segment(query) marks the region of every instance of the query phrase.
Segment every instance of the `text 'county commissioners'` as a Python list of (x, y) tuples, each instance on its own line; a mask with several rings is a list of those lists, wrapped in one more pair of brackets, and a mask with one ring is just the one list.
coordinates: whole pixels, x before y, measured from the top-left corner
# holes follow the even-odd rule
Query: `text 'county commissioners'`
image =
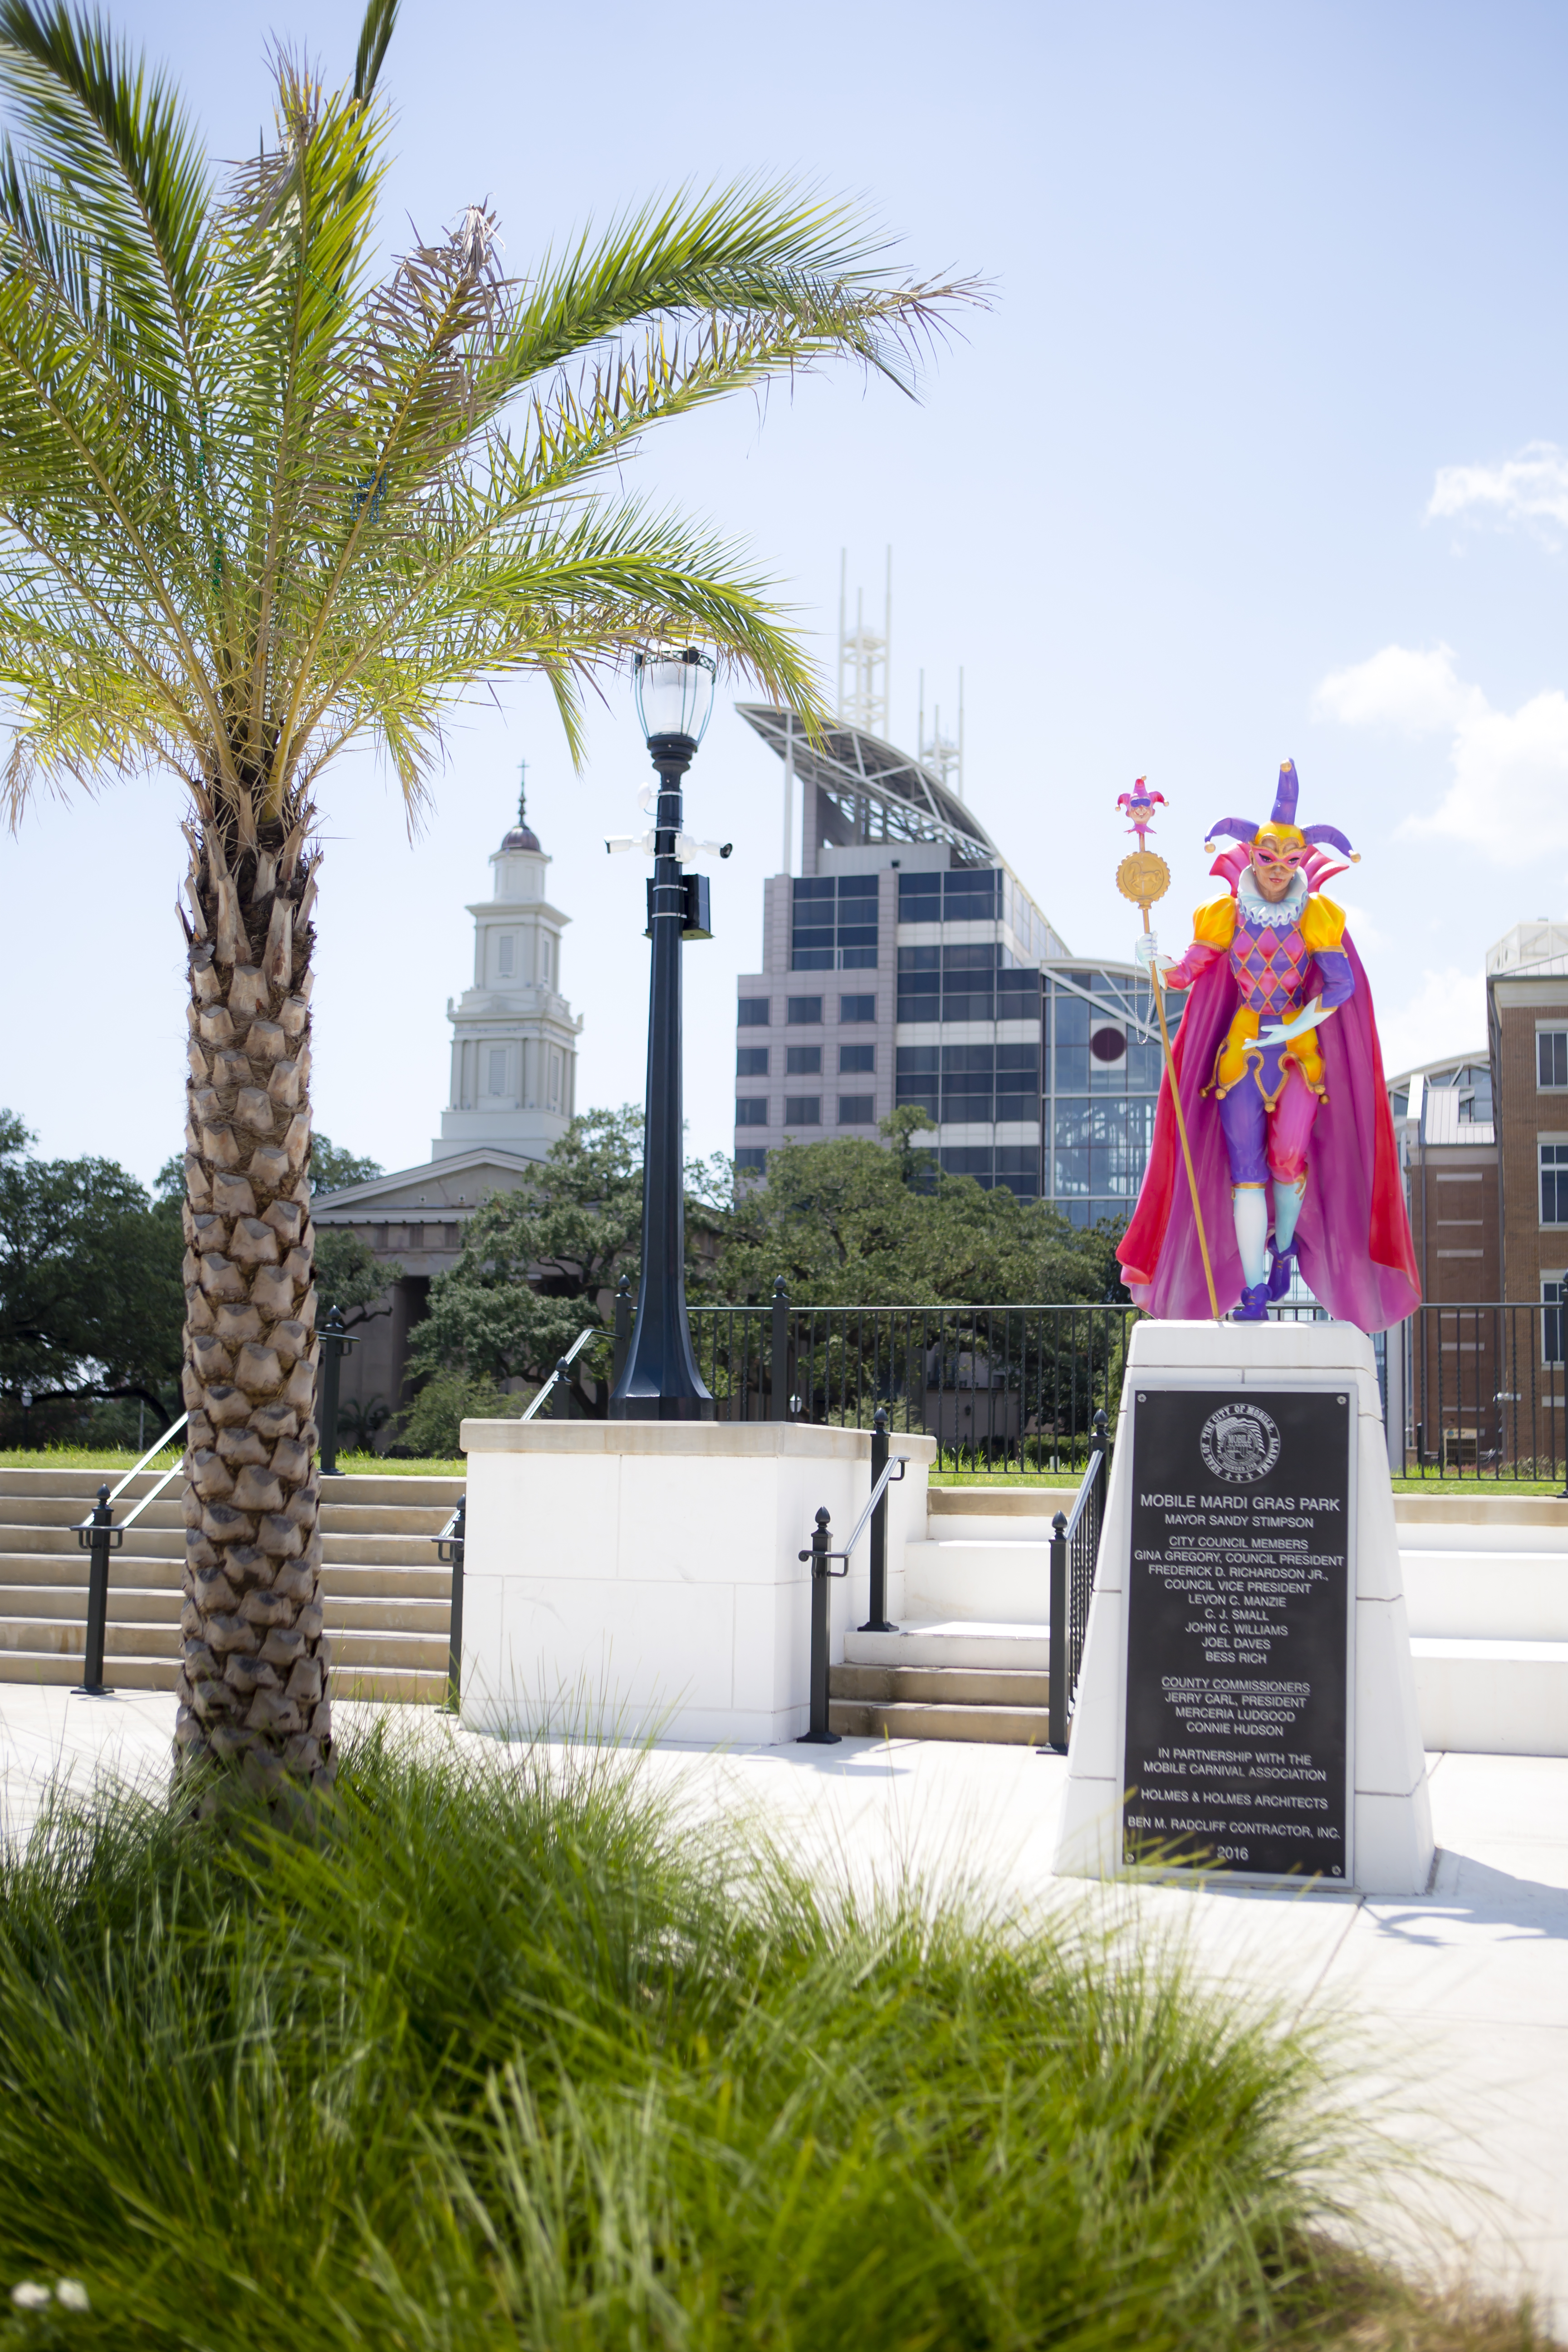
[(1217, 1391), (1140, 1386), (1133, 1395), (1131, 1546), (1127, 1586), (1128, 1652), (1122, 1853), (1127, 1861), (1165, 1860), (1249, 1875), (1347, 1877), (1352, 1396), (1341, 1390)]

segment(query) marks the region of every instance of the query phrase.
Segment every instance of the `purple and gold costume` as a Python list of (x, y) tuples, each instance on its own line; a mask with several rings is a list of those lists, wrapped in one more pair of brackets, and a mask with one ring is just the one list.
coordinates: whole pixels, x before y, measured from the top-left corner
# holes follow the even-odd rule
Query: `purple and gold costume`
[(1185, 989), (1221, 955), (1227, 956), (1240, 1000), (1204, 1092), (1218, 1097), (1233, 1183), (1238, 1187), (1298, 1181), (1305, 1173), (1307, 1149), (1321, 1102), (1327, 1099), (1322, 1056), (1316, 1031), (1291, 1041), (1259, 1046), (1259, 1029), (1292, 1018), (1320, 993), (1325, 1012), (1348, 1001), (1356, 990), (1350, 961), (1341, 945), (1345, 918), (1331, 901), (1310, 893), (1304, 873), (1279, 904), (1265, 901), (1244, 871), (1235, 898), (1227, 896), (1196, 910), (1194, 944), (1164, 977), (1167, 988)]
[[(1299, 782), (1293, 761), (1283, 761), (1268, 824), (1229, 816), (1210, 829), (1235, 841), (1210, 867), (1229, 894), (1196, 910), (1194, 940), (1178, 963), (1162, 968), (1164, 986), (1190, 991), (1158, 1105), (1150, 1160), (1135, 1213), (1117, 1250), (1133, 1298), (1151, 1314), (1179, 1318), (1205, 1314), (1211, 1270), (1215, 1297), (1242, 1321), (1260, 1320), (1289, 1288), (1296, 1262), (1313, 1294), (1334, 1316), (1375, 1332), (1406, 1318), (1419, 1299), (1419, 1285), (1367, 982), (1341, 910), (1319, 890), (1353, 854), (1346, 836), (1332, 825), (1296, 826)], [(1280, 898), (1270, 901), (1256, 881), (1255, 854), (1261, 857), (1271, 888), (1280, 865), (1296, 868)], [(1300, 1034), (1261, 1043), (1259, 1033), (1305, 1017)], [(1207, 1241), (1182, 1174), (1184, 1153)], [(1173, 1105), (1179, 1097), (1186, 1126), (1180, 1135)]]

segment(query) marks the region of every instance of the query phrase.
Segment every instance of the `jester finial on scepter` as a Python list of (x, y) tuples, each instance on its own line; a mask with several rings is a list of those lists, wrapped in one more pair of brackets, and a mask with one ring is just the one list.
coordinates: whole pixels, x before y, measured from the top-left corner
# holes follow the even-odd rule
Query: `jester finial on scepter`
[(1164, 796), (1157, 791), (1146, 790), (1146, 778), (1141, 777), (1136, 780), (1132, 790), (1119, 796), (1117, 806), (1132, 819), (1130, 829), (1137, 835), (1140, 851), (1146, 845), (1144, 837), (1152, 824), (1154, 807), (1165, 805)]
[(1155, 805), (1165, 806), (1163, 795), (1146, 788), (1146, 778), (1140, 777), (1131, 792), (1120, 796), (1116, 805), (1131, 818), (1138, 847), (1123, 858), (1115, 874), (1119, 890), (1140, 907), (1148, 947), (1151, 984), (1166, 1068), (1171, 1079), (1169, 1098), (1173, 1108), (1193, 1206), (1195, 1230), (1211, 1311), (1217, 1324), (1220, 1316), (1195, 1176), (1163, 1006), (1162, 975), (1149, 918), (1149, 908), (1170, 889), (1172, 876), (1164, 860), (1146, 845)]

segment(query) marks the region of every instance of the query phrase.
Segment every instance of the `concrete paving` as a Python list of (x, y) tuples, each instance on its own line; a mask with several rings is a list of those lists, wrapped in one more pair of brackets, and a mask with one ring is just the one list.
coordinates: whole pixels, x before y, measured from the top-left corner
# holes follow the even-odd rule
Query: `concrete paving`
[[(1026, 1917), (1056, 1906), (1120, 1935), (1133, 1928), (1171, 1944), (1207, 1979), (1326, 2029), (1346, 2064), (1348, 2096), (1391, 2144), (1384, 2224), (1393, 2245), (1425, 2269), (1464, 2272), (1484, 2285), (1535, 2293), (1553, 2325), (1568, 2332), (1568, 1758), (1433, 1755), (1428, 1761), (1438, 1856), (1429, 1892), (1404, 1901), (1167, 1885), (1096, 1890), (1052, 1879), (1049, 1864), (1067, 1771), (1063, 1759), (1006, 1746), (846, 1738), (837, 1748), (786, 1747), (714, 1751), (667, 1742), (649, 1749), (644, 1769), (697, 1817), (726, 1817), (773, 1838), (820, 1874), (865, 1886), (914, 1874), (933, 1885), (961, 1884), (1005, 1914)], [(148, 1691), (92, 1702), (58, 1689), (0, 1685), (0, 1824), (8, 1837), (24, 1834), (53, 1775), (86, 1789), (103, 1771), (157, 1787), (167, 1766), (174, 1698)], [(384, 1708), (423, 1740), (454, 1738), (476, 1755), (506, 1752), (419, 1707)]]

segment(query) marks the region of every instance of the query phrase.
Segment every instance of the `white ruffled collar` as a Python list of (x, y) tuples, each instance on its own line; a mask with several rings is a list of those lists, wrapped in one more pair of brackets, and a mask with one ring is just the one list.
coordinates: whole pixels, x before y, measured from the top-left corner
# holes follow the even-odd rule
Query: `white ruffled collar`
[(1250, 865), (1242, 871), (1237, 888), (1237, 902), (1244, 906), (1249, 923), (1287, 930), (1297, 924), (1304, 911), (1309, 893), (1305, 876), (1299, 871), (1293, 878), (1284, 898), (1276, 904), (1268, 901), (1258, 888)]

